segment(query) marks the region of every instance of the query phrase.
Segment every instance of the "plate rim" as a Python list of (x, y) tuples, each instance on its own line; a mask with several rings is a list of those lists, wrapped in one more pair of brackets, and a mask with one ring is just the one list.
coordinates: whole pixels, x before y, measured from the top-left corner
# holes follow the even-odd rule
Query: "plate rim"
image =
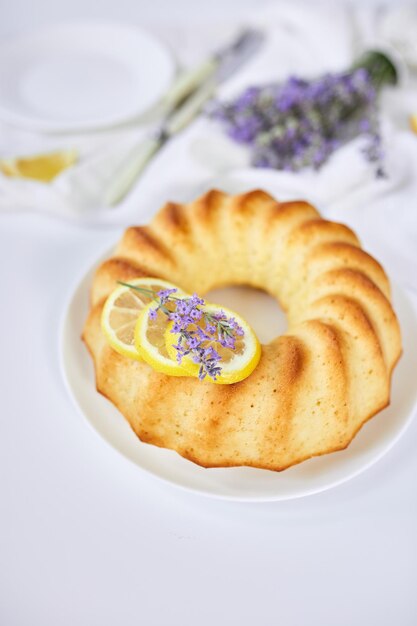
[[(380, 450), (357, 469), (323, 485), (309, 488), (294, 493), (269, 495), (264, 494), (256, 495), (231, 494), (217, 493), (200, 488), (184, 484), (168, 477), (155, 473), (151, 469), (139, 464), (116, 446), (96, 427), (83, 410), (69, 381), (66, 371), (64, 348), (66, 326), (71, 305), (83, 283), (99, 264), (111, 254), (114, 248), (107, 245), (100, 254), (95, 253), (91, 262), (81, 270), (72, 284), (62, 310), (58, 330), (59, 367), (66, 391), (79, 417), (111, 450), (154, 480), (159, 480), (189, 493), (218, 500), (247, 503), (282, 502), (315, 495), (335, 488), (355, 478), (373, 466), (391, 450), (407, 430), (416, 416), (417, 410), (417, 392), (414, 399), (412, 408), (407, 415), (396, 432)], [(414, 321), (417, 321), (417, 315), (411, 299), (406, 288), (399, 285), (396, 281), (390, 280), (394, 297), (399, 296), (413, 312)], [(369, 422), (365, 422), (354, 437), (359, 436), (363, 426)], [(345, 451), (340, 449), (339, 454)], [(324, 456), (331, 456), (332, 453)]]
[(115, 129), (137, 121), (154, 107), (169, 88), (175, 76), (177, 65), (171, 48), (156, 34), (152, 31), (139, 25), (118, 20), (86, 18), (84, 19), (73, 19), (66, 21), (57, 21), (40, 27), (33, 31), (29, 30), (19, 33), (15, 36), (5, 39), (0, 45), (0, 53), (4, 54), (21, 44), (25, 45), (33, 39), (43, 39), (55, 34), (58, 30), (71, 32), (78, 29), (88, 28), (93, 30), (103, 28), (103, 27), (120, 31), (123, 30), (132, 34), (137, 34), (147, 39), (157, 46), (165, 57), (169, 76), (164, 87), (159, 95), (154, 98), (146, 108), (129, 114), (107, 115), (97, 122), (87, 121), (72, 122), (68, 120), (53, 121), (17, 113), (4, 106), (0, 100), (0, 120), (18, 129), (54, 134), (59, 133), (74, 133), (91, 132), (108, 129)]

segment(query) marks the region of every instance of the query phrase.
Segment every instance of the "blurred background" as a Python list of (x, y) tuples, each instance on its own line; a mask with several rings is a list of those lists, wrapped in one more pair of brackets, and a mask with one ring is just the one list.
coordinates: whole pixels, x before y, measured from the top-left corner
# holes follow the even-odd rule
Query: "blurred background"
[[(123, 20), (141, 25), (154, 23), (161, 24), (170, 24), (187, 20), (196, 22), (227, 17), (239, 17), (241, 13), (253, 9), (257, 11), (268, 5), (278, 6), (282, 4), (286, 4), (285, 0), (251, 0), (213, 0), (209, 2), (186, 0), (154, 0), (150, 2), (143, 0), (122, 0), (115, 2), (108, 0), (76, 0), (71, 3), (67, 2), (50, 0), (38, 0), (34, 3), (27, 0), (17, 0), (3, 8), (0, 29), (1, 35), (8, 35), (46, 24), (52, 21), (73, 19), (100, 18)], [(387, 0), (381, 3), (376, 0), (352, 0), (347, 3), (342, 0), (316, 0), (315, 4), (323, 6), (338, 6), (348, 4), (360, 6), (371, 6), (398, 5), (398, 0)], [(404, 0), (401, 4), (412, 5), (411, 1)], [(301, 4), (296, 0), (292, 0), (291, 4)]]

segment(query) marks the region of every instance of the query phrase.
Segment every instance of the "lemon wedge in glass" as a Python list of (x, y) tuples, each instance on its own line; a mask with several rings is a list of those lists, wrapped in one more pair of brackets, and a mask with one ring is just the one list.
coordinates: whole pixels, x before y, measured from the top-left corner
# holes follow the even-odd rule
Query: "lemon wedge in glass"
[(28, 178), (43, 182), (51, 182), (56, 176), (76, 162), (78, 158), (77, 152), (72, 149), (67, 151), (62, 151), (19, 158), (5, 159), (0, 160), (0, 171), (5, 175), (9, 177), (20, 178)]

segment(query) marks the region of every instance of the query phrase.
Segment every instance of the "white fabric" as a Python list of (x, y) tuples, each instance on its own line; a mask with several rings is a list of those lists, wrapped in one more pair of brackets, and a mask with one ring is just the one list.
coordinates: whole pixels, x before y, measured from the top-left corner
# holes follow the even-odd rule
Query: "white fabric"
[[(167, 199), (184, 201), (216, 183), (224, 188), (261, 186), (271, 189), (279, 198), (304, 197), (313, 200), (328, 217), (345, 221), (358, 231), (366, 247), (380, 258), (402, 282), (417, 289), (417, 211), (414, 205), (417, 191), (417, 139), (406, 127), (407, 115), (412, 112), (412, 102), (417, 113), (417, 90), (411, 83), (386, 93), (382, 100), (381, 113), (389, 179), (376, 181), (372, 168), (361, 157), (359, 139), (340, 150), (319, 173), (308, 172), (297, 174), (241, 169), (248, 166), (245, 151), (226, 139), (215, 124), (201, 117), (163, 149), (147, 168), (130, 194), (119, 206), (109, 209), (102, 207), (101, 196), (104, 186), (131, 149), (149, 128), (133, 127), (82, 136), (42, 136), (0, 126), (0, 152), (5, 155), (39, 152), (57, 148), (77, 148), (82, 156), (79, 164), (65, 172), (49, 185), (0, 177), (0, 210), (38, 210), (95, 224), (125, 224), (144, 221)], [(284, 79), (291, 73), (309, 76), (346, 67), (363, 47), (381, 39), (384, 29), (378, 30), (378, 14), (373, 11), (339, 7), (320, 9), (316, 6), (289, 5), (272, 6), (260, 14), (248, 16), (239, 23), (199, 25), (190, 30), (185, 26), (174, 25), (161, 34), (169, 43), (185, 66), (202, 59), (220, 43), (229, 40), (246, 22), (266, 31), (267, 38), (262, 50), (219, 89), (219, 96), (225, 98), (232, 96), (248, 85)]]

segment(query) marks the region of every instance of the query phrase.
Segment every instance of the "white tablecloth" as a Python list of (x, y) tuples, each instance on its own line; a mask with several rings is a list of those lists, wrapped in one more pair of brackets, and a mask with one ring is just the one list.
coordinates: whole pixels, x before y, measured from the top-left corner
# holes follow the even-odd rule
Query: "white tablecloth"
[[(78, 223), (29, 212), (9, 212), (0, 216), (1, 283), (2, 289), (0, 371), (1, 404), (0, 469), (1, 495), (0, 534), (0, 624), (6, 626), (144, 626), (284, 624), (288, 626), (415, 625), (417, 621), (416, 581), (417, 471), (417, 422), (378, 464), (353, 481), (323, 494), (296, 501), (265, 505), (234, 504), (186, 494), (156, 481), (119, 457), (91, 432), (77, 415), (65, 392), (60, 372), (57, 341), (60, 317), (72, 285), (83, 270), (119, 236), (123, 222), (131, 221), (133, 211), (145, 219), (162, 200), (189, 198), (215, 178), (231, 186), (239, 175), (213, 169), (210, 150), (201, 150), (208, 131), (204, 122), (198, 122), (159, 156), (134, 194), (123, 218), (108, 229), (88, 228)], [(379, 193), (348, 192), (344, 198), (319, 197), (320, 186), (311, 191), (329, 217), (345, 221), (357, 230), (367, 249), (378, 257), (398, 281), (417, 286), (416, 194), (417, 140), (396, 127), (392, 139), (399, 138), (398, 153), (404, 161), (393, 180), (402, 182)], [(159, 29), (188, 59), (192, 50), (204, 51), (209, 41), (204, 29), (190, 28), (186, 40), (183, 28), (173, 26)], [(344, 40), (335, 40), (338, 15), (326, 14), (335, 27), (328, 29), (329, 65), (344, 62), (349, 53)], [(293, 179), (263, 180), (283, 196), (293, 194)], [(174, 173), (170, 171), (173, 155), (181, 165)]]

